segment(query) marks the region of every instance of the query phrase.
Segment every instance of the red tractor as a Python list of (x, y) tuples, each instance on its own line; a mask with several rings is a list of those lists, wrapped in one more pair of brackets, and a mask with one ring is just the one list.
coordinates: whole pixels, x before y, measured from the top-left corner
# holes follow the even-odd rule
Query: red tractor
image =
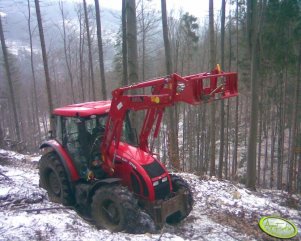
[[(203, 73), (182, 77), (176, 74), (161, 78), (144, 82), (114, 90), (111, 101), (97, 101), (70, 105), (55, 109), (53, 115), (56, 129), (51, 131), (53, 138), (43, 143), (40, 147), (44, 152), (39, 163), (40, 186), (47, 190), (50, 200), (67, 205), (73, 205), (92, 217), (97, 226), (114, 231), (126, 230), (131, 232), (139, 225), (141, 213), (147, 213), (159, 228), (166, 222), (171, 223), (177, 223), (187, 217), (192, 209), (193, 197), (188, 184), (180, 177), (169, 172), (152, 151), (149, 144), (149, 136), (152, 140), (157, 137), (165, 108), (171, 106), (177, 102), (183, 102), (194, 105), (215, 100), (237, 96), (237, 73), (222, 72), (216, 69), (209, 73)], [(145, 114), (139, 137), (131, 125), (129, 111), (144, 110)], [(143, 94), (133, 94), (138, 90), (143, 90)]]

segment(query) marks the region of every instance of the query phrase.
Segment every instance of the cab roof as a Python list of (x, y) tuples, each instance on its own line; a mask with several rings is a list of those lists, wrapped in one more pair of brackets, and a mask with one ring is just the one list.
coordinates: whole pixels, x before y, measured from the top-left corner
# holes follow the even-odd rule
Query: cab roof
[(68, 105), (66, 106), (54, 109), (53, 114), (55, 115), (71, 117), (87, 117), (93, 115), (99, 115), (108, 113), (110, 109), (111, 105), (111, 100), (107, 101), (98, 101), (81, 103)]

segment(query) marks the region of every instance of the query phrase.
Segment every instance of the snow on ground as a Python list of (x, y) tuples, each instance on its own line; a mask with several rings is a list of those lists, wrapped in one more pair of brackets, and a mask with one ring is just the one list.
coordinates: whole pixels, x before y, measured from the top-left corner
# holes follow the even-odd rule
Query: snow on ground
[[(239, 184), (234, 184), (228, 181), (218, 181), (217, 179), (208, 177), (200, 178), (192, 174), (183, 173), (179, 174), (190, 183), (194, 195), (195, 203), (191, 214), (181, 223), (176, 226), (165, 225), (162, 230), (155, 234), (144, 234), (112, 233), (106, 230), (97, 230), (95, 226), (81, 217), (73, 210), (48, 201), (46, 192), (37, 185), (39, 180), (37, 166), (38, 157), (26, 156), (12, 152), (0, 150), (0, 241), (15, 240), (13, 241), (24, 240), (100, 240), (107, 241), (116, 240), (120, 241), (139, 240), (145, 241), (156, 240), (208, 240), (212, 241), (225, 240), (277, 240), (262, 232), (258, 226), (258, 222), (261, 217), (275, 215), (291, 220), (297, 226), (299, 233), (293, 240), (301, 240), (301, 207), (300, 196), (295, 195), (291, 196), (285, 192), (266, 190), (262, 190), (255, 192), (250, 191)], [(36, 209), (47, 209), (40, 211), (32, 211)]]

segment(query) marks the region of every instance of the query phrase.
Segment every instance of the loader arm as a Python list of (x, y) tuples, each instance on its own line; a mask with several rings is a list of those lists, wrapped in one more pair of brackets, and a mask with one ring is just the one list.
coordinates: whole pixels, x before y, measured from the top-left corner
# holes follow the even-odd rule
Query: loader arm
[[(115, 155), (109, 154), (113, 144), (115, 152), (117, 150), (122, 132), (122, 127), (127, 111), (132, 110), (136, 111), (141, 110), (146, 110), (146, 113), (141, 131), (139, 135), (139, 148), (146, 152), (150, 152), (148, 144), (148, 138), (154, 126), (153, 138), (157, 138), (159, 132), (160, 126), (165, 108), (179, 102), (184, 102), (188, 104), (196, 105), (220, 99), (230, 98), (238, 95), (237, 88), (237, 73), (231, 72), (220, 72), (217, 68), (209, 73), (201, 73), (182, 77), (177, 74), (173, 74), (169, 76), (148, 81), (116, 89), (112, 92), (112, 98), (111, 107), (108, 116), (104, 139), (101, 146), (104, 161), (103, 168), (111, 174), (114, 172), (114, 163)], [(128, 92), (134, 90), (149, 90), (149, 94), (132, 94)]]

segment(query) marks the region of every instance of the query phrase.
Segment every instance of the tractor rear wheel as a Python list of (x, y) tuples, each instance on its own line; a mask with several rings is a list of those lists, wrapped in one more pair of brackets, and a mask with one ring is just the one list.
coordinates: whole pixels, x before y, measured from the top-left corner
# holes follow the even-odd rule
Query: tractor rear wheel
[(181, 177), (176, 175), (171, 175), (171, 179), (172, 183), (173, 191), (176, 192), (182, 189), (183, 189), (188, 192), (188, 195), (186, 200), (188, 209), (187, 209), (186, 213), (183, 213), (177, 212), (167, 217), (166, 222), (169, 224), (177, 224), (188, 216), (192, 209), (193, 204), (194, 202), (192, 193), (188, 183)]
[(93, 218), (99, 228), (105, 228), (111, 231), (116, 232), (124, 230), (131, 233), (134, 233), (137, 226), (137, 222), (139, 215), (139, 208), (136, 200), (133, 195), (126, 187), (119, 185), (108, 185), (100, 188), (96, 191), (93, 197), (91, 209)]
[(62, 203), (64, 205), (71, 205), (74, 203), (74, 199), (67, 176), (67, 174), (64, 167), (61, 163), (58, 156), (53, 151), (42, 156), (39, 162), (39, 166), (40, 186), (46, 190), (47, 190), (50, 201), (58, 203)]

